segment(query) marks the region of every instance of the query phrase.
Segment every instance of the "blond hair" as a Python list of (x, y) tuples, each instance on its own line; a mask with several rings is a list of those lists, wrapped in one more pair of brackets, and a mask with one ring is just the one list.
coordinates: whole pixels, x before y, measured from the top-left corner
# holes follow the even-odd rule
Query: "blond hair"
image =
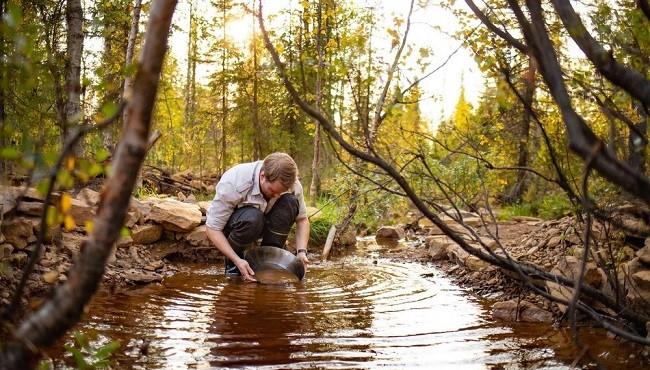
[(298, 175), (298, 171), (296, 163), (288, 154), (281, 152), (276, 152), (268, 155), (263, 162), (262, 169), (267, 180), (273, 182), (277, 180), (288, 189), (292, 188)]

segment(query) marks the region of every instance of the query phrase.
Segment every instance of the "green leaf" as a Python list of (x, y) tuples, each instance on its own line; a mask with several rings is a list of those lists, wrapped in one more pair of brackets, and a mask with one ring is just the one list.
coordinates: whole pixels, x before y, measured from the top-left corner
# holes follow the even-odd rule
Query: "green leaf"
[(78, 349), (70, 345), (65, 344), (64, 347), (69, 353), (71, 353), (75, 361), (77, 369), (83, 370), (91, 368), (90, 367), (90, 366), (85, 359), (85, 358), (82, 352)]
[(9, 147), (5, 147), (1, 149), (0, 150), (0, 158), (10, 160), (16, 160), (20, 158), (21, 154), (16, 148)]
[(131, 232), (129, 228), (126, 227), (122, 227), (120, 230), (120, 236), (122, 237), (126, 237), (131, 236)]
[(39, 194), (44, 197), (47, 195), (48, 188), (50, 183), (50, 180), (48, 179), (43, 179), (45, 180), (41, 180), (36, 186), (36, 188)]
[(96, 351), (95, 356), (100, 360), (104, 360), (109, 358), (115, 351), (119, 349), (120, 345), (120, 343), (118, 340), (114, 340), (101, 347)]
[(102, 162), (107, 159), (110, 155), (110, 152), (104, 148), (100, 148), (96, 153), (95, 156), (95, 160), (98, 162)]
[(85, 348), (89, 348), (89, 343), (88, 339), (86, 335), (79, 331), (75, 331), (73, 334), (74, 337), (76, 342), (80, 347)]
[(118, 105), (114, 102), (109, 102), (105, 104), (104, 105), (101, 110), (102, 116), (106, 118), (112, 116), (116, 113), (118, 109)]

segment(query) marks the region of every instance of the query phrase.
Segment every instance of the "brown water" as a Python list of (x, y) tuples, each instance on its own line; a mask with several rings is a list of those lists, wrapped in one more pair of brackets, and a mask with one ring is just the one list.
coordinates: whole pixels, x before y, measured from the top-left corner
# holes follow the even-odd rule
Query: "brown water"
[[(115, 368), (157, 369), (259, 368), (278, 369), (373, 369), (377, 368), (472, 369), (568, 369), (578, 354), (567, 332), (540, 325), (524, 324), (508, 325), (492, 321), (483, 303), (455, 285), (436, 269), (413, 263), (397, 263), (379, 257), (382, 247), (366, 240), (359, 249), (359, 253), (311, 267), (303, 282), (264, 285), (244, 282), (223, 276), (221, 266), (205, 265), (188, 265), (192, 271), (166, 279), (164, 283), (113, 295), (102, 293), (95, 298), (80, 329), (98, 331), (101, 338), (119, 339), (122, 343)], [(638, 349), (610, 340), (601, 331), (590, 331), (585, 339), (610, 369), (647, 369), (649, 364), (639, 360)], [(146, 356), (142, 352), (143, 342), (147, 344)]]

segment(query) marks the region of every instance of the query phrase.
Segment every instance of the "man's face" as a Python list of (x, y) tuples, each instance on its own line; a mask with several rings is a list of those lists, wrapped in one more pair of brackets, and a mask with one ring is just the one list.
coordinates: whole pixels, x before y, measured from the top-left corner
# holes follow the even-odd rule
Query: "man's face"
[(288, 191), (288, 189), (278, 180), (272, 182), (268, 181), (263, 170), (260, 173), (260, 189), (265, 199), (267, 200), (275, 198)]

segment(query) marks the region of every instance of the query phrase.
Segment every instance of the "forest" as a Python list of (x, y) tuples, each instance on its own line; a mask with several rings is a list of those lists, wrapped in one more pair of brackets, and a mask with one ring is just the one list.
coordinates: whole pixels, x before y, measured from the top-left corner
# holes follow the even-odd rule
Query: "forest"
[[(587, 368), (616, 368), (624, 364), (604, 363), (596, 343), (583, 343), (582, 326), (598, 327), (642, 354), (624, 366), (641, 368), (650, 362), (650, 179), (648, 175), (648, 125), (650, 110), (650, 3), (646, 0), (435, 0), (385, 1), (135, 0), (0, 0), (0, 206), (0, 285), (1, 289), (0, 368), (49, 368), (40, 361), (53, 356), (46, 349), (66, 339), (88, 310), (88, 305), (121, 255), (139, 261), (137, 248), (136, 231), (150, 224), (162, 225), (152, 246), (165, 240), (191, 243), (195, 262), (212, 246), (205, 236), (205, 218), (190, 228), (168, 228), (152, 215), (133, 221), (134, 203), (171, 198), (198, 204), (211, 201), (220, 176), (236, 164), (259, 160), (276, 151), (288, 153), (296, 162), (311, 220), (310, 256), (320, 256), (325, 243), (336, 258), (369, 236), (396, 231), (396, 239), (418, 243), (427, 263), (460, 265), (460, 281), (503, 279), (555, 316), (554, 323), (567, 329), (577, 352), (571, 361)], [(66, 258), (66, 269), (56, 272), (42, 261), (59, 261), (71, 234), (84, 239)], [(114, 349), (109, 343), (92, 354), (107, 363)], [(175, 248), (153, 272), (165, 275), (170, 255), (184, 254)], [(80, 193), (96, 196), (96, 201), (81, 206)], [(88, 363), (69, 349), (79, 369)], [(326, 269), (327, 252), (314, 269)], [(517, 297), (515, 321), (523, 314)], [(402, 260), (416, 260), (403, 251)], [(343, 241), (352, 232), (352, 243)]]

